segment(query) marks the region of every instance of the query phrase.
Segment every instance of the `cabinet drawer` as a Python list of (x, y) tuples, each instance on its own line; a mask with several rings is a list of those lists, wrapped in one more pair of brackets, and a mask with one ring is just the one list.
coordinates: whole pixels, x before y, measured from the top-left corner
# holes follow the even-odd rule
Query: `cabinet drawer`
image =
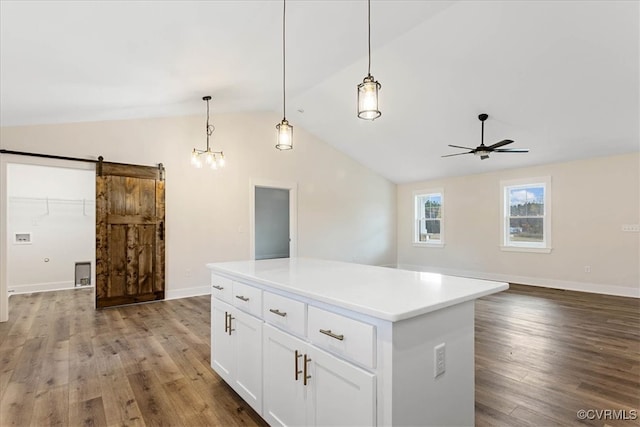
[(308, 306), (308, 339), (318, 346), (338, 355), (345, 357), (370, 368), (375, 368), (375, 358), (376, 332), (374, 326), (314, 307)]
[(237, 282), (233, 282), (233, 289), (231, 301), (233, 305), (257, 317), (261, 317), (262, 313), (262, 291), (257, 288)]
[(268, 292), (263, 292), (263, 319), (267, 322), (292, 333), (301, 336), (305, 336), (305, 303), (275, 294)]
[(211, 292), (212, 296), (225, 301), (231, 302), (232, 290), (232, 280), (215, 274), (211, 274), (211, 285), (212, 287)]

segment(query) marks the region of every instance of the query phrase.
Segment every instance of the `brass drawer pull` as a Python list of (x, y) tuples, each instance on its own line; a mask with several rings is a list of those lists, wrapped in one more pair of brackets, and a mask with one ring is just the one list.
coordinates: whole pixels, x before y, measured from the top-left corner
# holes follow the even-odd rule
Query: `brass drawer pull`
[(302, 357), (302, 354), (297, 351), (299, 350), (295, 350), (295, 381), (298, 381), (299, 377), (299, 374), (303, 372), (298, 368), (298, 359)]
[(241, 295), (236, 295), (236, 298), (241, 300), (245, 302), (249, 301), (249, 298), (247, 297), (245, 297)]
[(321, 329), (318, 331), (323, 334), (327, 335), (333, 338), (341, 341), (344, 340), (344, 335), (338, 335), (331, 332), (333, 331), (329, 330), (325, 330)]
[(225, 287), (214, 285), (212, 285), (212, 287), (218, 290), (223, 290), (224, 288)]
[(269, 309), (269, 311), (279, 316), (284, 317), (288, 314), (285, 312), (280, 312), (279, 309)]

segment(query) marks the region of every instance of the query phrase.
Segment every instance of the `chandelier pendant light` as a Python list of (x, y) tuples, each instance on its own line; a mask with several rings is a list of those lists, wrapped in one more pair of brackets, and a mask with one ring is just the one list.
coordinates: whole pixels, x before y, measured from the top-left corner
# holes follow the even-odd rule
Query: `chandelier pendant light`
[(204, 164), (205, 164), (212, 169), (216, 169), (219, 167), (224, 167), (225, 163), (225, 158), (222, 151), (213, 151), (210, 147), (210, 138), (216, 128), (212, 125), (210, 125), (209, 118), (209, 101), (211, 100), (211, 96), (205, 96), (202, 98), (207, 104), (206, 138), (206, 149), (204, 150), (193, 149), (191, 156), (191, 164), (198, 168), (202, 168)]
[(362, 83), (358, 84), (357, 88), (358, 100), (358, 117), (367, 120), (374, 120), (382, 115), (379, 109), (378, 96), (381, 86), (371, 74), (371, 4), (371, 0), (368, 0), (368, 72)]
[(293, 147), (293, 126), (289, 124), (286, 118), (286, 0), (283, 0), (283, 13), (282, 48), (283, 70), (283, 120), (276, 126), (277, 136), (277, 142), (275, 147), (280, 150), (291, 150)]

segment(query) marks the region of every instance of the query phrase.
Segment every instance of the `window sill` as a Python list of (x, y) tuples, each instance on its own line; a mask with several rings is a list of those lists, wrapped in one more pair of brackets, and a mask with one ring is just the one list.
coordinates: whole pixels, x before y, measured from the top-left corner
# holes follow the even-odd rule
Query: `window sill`
[(419, 242), (421, 243), (414, 242), (413, 245), (415, 247), (434, 248), (444, 248), (445, 244), (443, 243), (427, 243)]
[(509, 246), (500, 246), (501, 251), (518, 252), (541, 253), (551, 253), (552, 249), (553, 248), (539, 248), (529, 247)]

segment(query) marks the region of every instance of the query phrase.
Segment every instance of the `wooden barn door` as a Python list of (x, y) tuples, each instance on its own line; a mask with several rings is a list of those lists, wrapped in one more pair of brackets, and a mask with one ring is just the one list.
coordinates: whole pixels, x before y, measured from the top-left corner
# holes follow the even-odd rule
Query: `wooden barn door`
[(165, 247), (164, 243), (165, 201), (164, 170), (160, 164), (159, 168), (143, 166), (126, 165), (102, 162), (97, 165), (96, 190), (96, 307), (99, 308), (164, 299), (165, 269)]

